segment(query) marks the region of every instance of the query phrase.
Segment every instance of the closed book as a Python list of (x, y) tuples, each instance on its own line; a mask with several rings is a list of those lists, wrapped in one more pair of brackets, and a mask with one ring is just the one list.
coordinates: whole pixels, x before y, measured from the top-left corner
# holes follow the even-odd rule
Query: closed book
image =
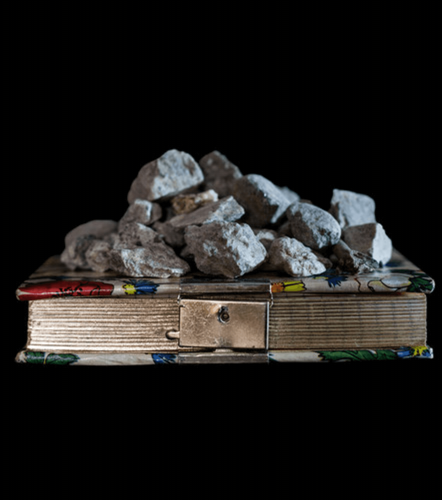
[(434, 289), (435, 281), (395, 250), (390, 263), (374, 272), (358, 275), (329, 270), (321, 274), (300, 278), (274, 273), (251, 273), (236, 279), (210, 277), (198, 272), (179, 278), (138, 278), (122, 276), (114, 272), (71, 271), (60, 262), (59, 256), (51, 257), (16, 290), (18, 300), (27, 302), (29, 308), (27, 342), (15, 359), (19, 362), (53, 364), (96, 365), (174, 363), (257, 363), (292, 361), (392, 360), (411, 358), (433, 358), (433, 351), (427, 344), (427, 297)]

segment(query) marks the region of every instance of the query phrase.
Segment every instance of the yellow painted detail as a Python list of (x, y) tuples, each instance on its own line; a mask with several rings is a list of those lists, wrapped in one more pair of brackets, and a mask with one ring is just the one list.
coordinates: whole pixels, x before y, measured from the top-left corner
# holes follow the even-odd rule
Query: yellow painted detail
[(125, 293), (129, 295), (133, 295), (136, 294), (136, 289), (134, 285), (130, 284), (125, 284), (127, 285), (123, 285), (124, 290), (125, 288)]

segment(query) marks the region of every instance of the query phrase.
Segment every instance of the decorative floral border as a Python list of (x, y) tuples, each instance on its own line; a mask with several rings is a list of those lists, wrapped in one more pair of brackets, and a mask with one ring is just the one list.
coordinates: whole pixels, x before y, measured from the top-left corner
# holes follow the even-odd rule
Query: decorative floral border
[[(395, 349), (335, 350), (329, 351), (325, 350), (313, 351), (269, 351), (268, 356), (268, 362), (332, 362), (355, 361), (389, 361), (405, 359), (433, 359), (433, 348), (426, 346), (413, 346)], [(46, 365), (128, 365), (179, 364), (179, 354), (168, 353), (138, 354), (110, 354), (106, 353), (78, 354), (68, 353), (60, 354), (23, 350), (16, 355), (16, 362), (23, 363)], [(192, 354), (186, 353), (186, 362)], [(210, 352), (205, 354), (210, 356)]]
[[(182, 278), (161, 279), (157, 278), (131, 278), (119, 276), (112, 272), (96, 273), (89, 271), (69, 271), (60, 261), (58, 255), (49, 259), (15, 291), (17, 298), (22, 301), (71, 296), (123, 296), (130, 297), (160, 295), (180, 295), (180, 283), (198, 282), (203, 283), (219, 282), (220, 278), (211, 280), (209, 276), (201, 279), (197, 276), (188, 275)], [(317, 275), (306, 277), (279, 277), (273, 274), (257, 275), (251, 273), (235, 280), (229, 280), (229, 287), (238, 285), (238, 292), (243, 285), (246, 289), (254, 278), (261, 283), (267, 283), (271, 289), (272, 293), (291, 292), (331, 293), (416, 292), (429, 294), (434, 290), (435, 284), (433, 279), (414, 265), (398, 252), (394, 251), (392, 260), (385, 266), (371, 273), (353, 275), (349, 273), (341, 273), (333, 268)]]

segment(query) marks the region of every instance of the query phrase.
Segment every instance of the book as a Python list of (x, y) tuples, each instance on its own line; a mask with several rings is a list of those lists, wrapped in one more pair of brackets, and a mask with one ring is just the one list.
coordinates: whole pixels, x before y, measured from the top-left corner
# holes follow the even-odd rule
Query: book
[(189, 363), (260, 363), (294, 361), (390, 360), (414, 358), (432, 359), (434, 351), (427, 344), (427, 297), (435, 288), (434, 280), (395, 250), (392, 258), (387, 265), (371, 273), (353, 275), (332, 269), (318, 275), (297, 278), (276, 273), (251, 273), (236, 279), (213, 278), (197, 272), (180, 278), (132, 278), (113, 272), (71, 271), (60, 262), (59, 256), (51, 257), (16, 289), (17, 299), (28, 304), (28, 335), (26, 345), (16, 356), (16, 361), (25, 363), (91, 365)]

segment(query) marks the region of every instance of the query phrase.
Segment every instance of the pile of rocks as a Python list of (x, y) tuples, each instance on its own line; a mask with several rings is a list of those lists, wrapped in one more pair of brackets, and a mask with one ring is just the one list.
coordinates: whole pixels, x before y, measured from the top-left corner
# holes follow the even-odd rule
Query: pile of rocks
[(293, 276), (307, 276), (321, 273), (333, 266), (352, 273), (369, 272), (391, 260), (392, 242), (375, 218), (375, 202), (370, 197), (348, 191), (334, 189), (330, 209), (326, 211), (314, 205), (286, 187), (278, 187), (263, 176), (254, 174), (245, 175), (223, 155), (215, 151), (204, 156), (198, 164), (189, 154), (171, 149), (159, 158), (143, 166), (131, 186), (128, 196), (129, 207), (120, 220), (93, 220), (74, 229), (65, 236), (65, 248), (61, 256), (62, 262), (71, 269), (89, 269), (100, 272), (111, 270), (133, 277), (163, 277), (182, 276), (194, 269), (209, 275), (234, 278), (256, 270), (279, 272)]

